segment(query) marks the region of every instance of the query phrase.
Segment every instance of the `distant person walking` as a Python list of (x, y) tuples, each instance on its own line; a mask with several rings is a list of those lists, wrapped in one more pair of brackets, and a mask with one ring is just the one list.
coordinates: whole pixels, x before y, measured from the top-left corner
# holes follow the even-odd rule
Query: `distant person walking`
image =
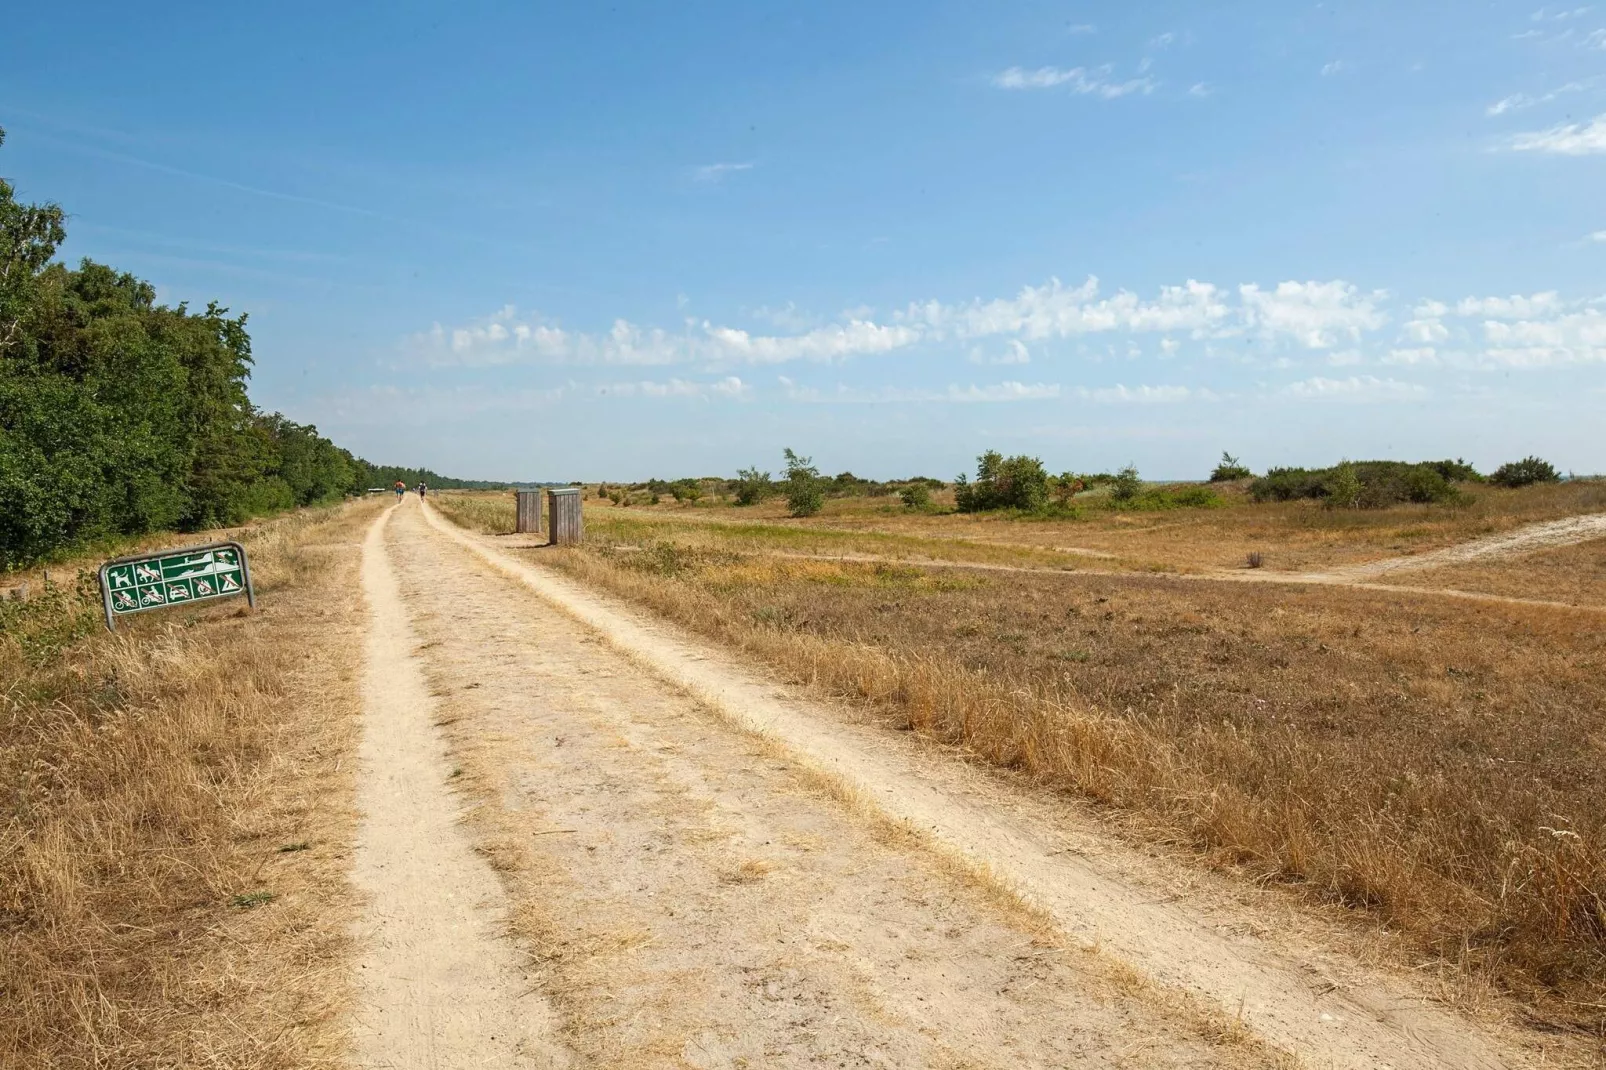
[(405, 493), (407, 488), (403, 481), (398, 479), (395, 484), (394, 487), (397, 499), (401, 500)]
[(427, 484), (421, 480), (417, 488), (418, 493), (421, 499), (425, 498), (427, 491)]

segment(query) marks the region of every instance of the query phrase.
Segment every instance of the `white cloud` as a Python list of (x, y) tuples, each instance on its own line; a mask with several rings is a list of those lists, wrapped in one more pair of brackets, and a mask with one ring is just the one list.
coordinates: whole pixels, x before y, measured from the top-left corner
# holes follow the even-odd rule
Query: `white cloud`
[(1067, 27), (1067, 33), (1074, 35), (1092, 34), (1096, 33), (1096, 26), (1092, 24), (1076, 24)]
[(711, 164), (699, 166), (693, 169), (692, 176), (698, 182), (710, 184), (722, 182), (728, 175), (753, 169), (755, 162), (747, 162), (718, 162)]
[(1195, 97), (1206, 97), (1211, 96), (1215, 92), (1214, 87), (1205, 82), (1198, 82), (1191, 86), (1188, 91), (1189, 95)]
[(1326, 349), (1345, 339), (1358, 340), (1365, 331), (1377, 329), (1387, 322), (1387, 315), (1375, 306), (1387, 296), (1382, 290), (1366, 294), (1347, 282), (1336, 280), (1329, 282), (1282, 282), (1271, 292), (1262, 291), (1253, 283), (1239, 287), (1246, 318), (1251, 328), (1268, 340), (1291, 339), (1309, 349)]
[(1060, 396), (1060, 386), (1056, 384), (1026, 384), (1016, 381), (1007, 381), (996, 384), (979, 387), (974, 385), (961, 389), (956, 386), (950, 386), (947, 395), (948, 400), (956, 402), (998, 402), (1052, 399)]
[(1606, 113), (1583, 123), (1563, 123), (1544, 130), (1521, 133), (1511, 139), (1508, 146), (1512, 151), (1529, 151), (1572, 156), (1606, 153)]
[(1600, 243), (1606, 243), (1606, 229), (1602, 229), (1591, 233), (1589, 237), (1593, 242)]
[(606, 395), (628, 397), (705, 399), (712, 397), (741, 400), (751, 396), (752, 388), (736, 376), (729, 376), (713, 382), (690, 381), (676, 378), (661, 382), (657, 381), (618, 382), (596, 385), (595, 392), (599, 395)]
[(698, 347), (698, 353), (711, 359), (735, 360), (750, 363), (778, 363), (800, 360), (828, 361), (857, 355), (883, 353), (911, 345), (920, 340), (919, 331), (904, 325), (881, 325), (865, 320), (850, 320), (847, 324), (823, 326), (799, 335), (785, 336), (756, 336), (740, 329), (702, 324), (708, 344)]
[(1175, 33), (1167, 31), (1160, 34), (1151, 39), (1148, 43), (1151, 48), (1162, 49), (1169, 47), (1176, 39)]
[(1108, 388), (1076, 388), (1075, 395), (1079, 398), (1103, 404), (1160, 404), (1175, 403), (1195, 398), (1212, 400), (1217, 396), (1208, 391), (1202, 391), (1183, 386), (1164, 385), (1156, 386), (1141, 385), (1131, 388), (1118, 384)]
[(1384, 359), (1384, 364), (1411, 365), (1435, 365), (1440, 363), (1437, 350), (1431, 346), (1410, 348), (1399, 348), (1391, 349)]
[(1057, 278), (1040, 287), (1025, 286), (1016, 297), (961, 305), (945, 305), (936, 301), (910, 306), (901, 318), (931, 328), (939, 338), (950, 334), (963, 339), (1010, 333), (1031, 340), (1119, 330), (1138, 332), (1205, 331), (1224, 321), (1230, 314), (1221, 290), (1213, 285), (1192, 280), (1180, 286), (1163, 286), (1158, 301), (1146, 302), (1126, 290), (1110, 298), (1098, 299), (1098, 280), (1091, 277), (1080, 286), (1068, 289)]
[(817, 388), (801, 386), (784, 375), (779, 381), (790, 400), (807, 403), (847, 404), (902, 403), (996, 403), (1022, 401), (1051, 400), (1060, 397), (1061, 389), (1058, 384), (1025, 384), (1015, 380), (982, 386), (972, 384), (966, 388), (951, 384), (946, 390), (894, 387), (856, 388), (839, 384), (834, 392), (821, 391)]
[(1588, 90), (1599, 82), (1597, 77), (1567, 83), (1536, 97), (1520, 92), (1505, 97), (1486, 108), (1486, 115), (1493, 117), (1534, 106), (1551, 102), (1564, 95)]
[(1557, 292), (1548, 291), (1526, 296), (1516, 295), (1504, 297), (1465, 298), (1458, 302), (1455, 310), (1458, 315), (1470, 317), (1478, 316), (1502, 319), (1527, 318), (1559, 311), (1562, 305)]
[(1330, 76), (1340, 73), (1346, 69), (1346, 63), (1342, 60), (1334, 60), (1329, 62), (1322, 67), (1320, 72), (1323, 77)]
[(1048, 66), (1030, 70), (1017, 66), (1008, 68), (993, 77), (992, 84), (999, 88), (1011, 90), (1046, 89), (1065, 86), (1075, 94), (1096, 96), (1102, 99), (1114, 99), (1135, 93), (1148, 94), (1154, 90), (1156, 84), (1148, 76), (1112, 82), (1113, 66), (1105, 65), (1097, 68), (1078, 67), (1066, 69)]
[[(1606, 299), (1565, 298), (1556, 292), (1465, 297), (1452, 304), (1437, 300), (1395, 302), (1382, 290), (1364, 290), (1344, 280), (1243, 284), (1231, 290), (1196, 280), (1161, 288), (1150, 298), (1123, 290), (1105, 296), (1096, 277), (1071, 287), (1053, 279), (1007, 297), (948, 303), (935, 300), (911, 304), (883, 320), (869, 318), (868, 308), (800, 331), (765, 333), (698, 319), (667, 329), (618, 320), (602, 332), (577, 331), (509, 306), (470, 324), (449, 328), (438, 324), (408, 339), (408, 347), (423, 363), (448, 367), (523, 365), (623, 367), (690, 366), (714, 377), (743, 366), (801, 363), (838, 364), (860, 357), (918, 354), (921, 360), (968, 356), (977, 365), (1026, 367), (1048, 360), (1121, 361), (1189, 356), (1282, 368), (1304, 367), (1315, 357), (1330, 367), (1372, 363), (1417, 363), (1469, 369), (1556, 367), (1606, 362)], [(633, 386), (642, 396), (679, 396), (684, 389), (743, 396), (746, 385), (730, 374), (725, 387), (684, 376), (658, 387)], [(916, 392), (830, 400), (933, 400), (928, 393)], [(771, 318), (806, 320), (789, 305)], [(962, 400), (943, 392), (939, 400)]]
[(1508, 367), (1531, 368), (1606, 363), (1606, 317), (1594, 306), (1552, 316), (1547, 319), (1520, 319), (1512, 322), (1490, 319), (1482, 324), (1488, 346), (1482, 354), (1487, 361)]
[(1426, 389), (1419, 385), (1367, 375), (1350, 377), (1345, 379), (1331, 379), (1318, 376), (1285, 385), (1278, 393), (1300, 399), (1332, 399), (1358, 401), (1410, 400), (1427, 395)]

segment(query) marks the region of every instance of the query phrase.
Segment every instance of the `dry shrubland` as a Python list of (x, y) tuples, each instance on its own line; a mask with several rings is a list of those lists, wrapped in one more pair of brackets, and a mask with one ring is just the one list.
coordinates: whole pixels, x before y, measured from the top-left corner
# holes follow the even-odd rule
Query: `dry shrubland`
[(28, 602), (0, 608), (0, 943), (0, 1065), (65, 1067), (156, 1066), (298, 1067), (336, 1065), (342, 1048), (334, 1017), (344, 993), (343, 964), (351, 909), (343, 865), (353, 831), (349, 779), (361, 606), (355, 591), (356, 534), (368, 506), (283, 517), (244, 533), (260, 598), (256, 614), (237, 601), (143, 616), (105, 633), (91, 577), (79, 588), (52, 586)]
[[(1543, 609), (1333, 587), (1191, 582), (1138, 573), (1010, 572), (791, 556), (801, 540), (874, 537), (874, 532), (834, 533), (813, 525), (693, 524), (649, 520), (643, 511), (599, 510), (588, 520), (588, 547), (543, 557), (572, 574), (760, 656), (794, 679), (884, 710), (890, 720), (1116, 808), (1129, 824), (1251, 876), (1365, 911), (1453, 976), (1474, 974), (1541, 1003), (1547, 1019), (1596, 1032), (1606, 1027), (1606, 688), (1606, 635), (1599, 612)], [(444, 500), (442, 507), (485, 530), (500, 530), (508, 503), (482, 498), (472, 513)], [(1551, 494), (1515, 495), (1519, 519), (1555, 511)], [(1358, 543), (1411, 521), (1409, 508), (1367, 525)], [(1512, 522), (1447, 520), (1444, 528), (1469, 537)], [(1351, 555), (1341, 516), (1317, 541)], [(929, 528), (921, 541), (943, 545)]]

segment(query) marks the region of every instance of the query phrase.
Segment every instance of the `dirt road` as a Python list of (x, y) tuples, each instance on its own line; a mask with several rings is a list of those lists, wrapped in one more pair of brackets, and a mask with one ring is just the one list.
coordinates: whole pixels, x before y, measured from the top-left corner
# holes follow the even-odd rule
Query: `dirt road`
[[(995, 778), (804, 698), (727, 655), (458, 530), (409, 498), (371, 536), (364, 576), (377, 623), (374, 656), (390, 686), (421, 669), (431, 694), (371, 695), (373, 731), (388, 730), (377, 707), (400, 705), (409, 727), (369, 754), (368, 777), (406, 778), (406, 792), (364, 795), (370, 821), (395, 837), (370, 849), (371, 861), (416, 858), (433, 867), (411, 885), (420, 918), (435, 906), (452, 916), (471, 949), (458, 970), (416, 954), (378, 956), (371, 969), (420, 972), (403, 986), (369, 983), (377, 1021), (387, 1000), (458, 1010), (482, 1024), (433, 1032), (425, 1016), (403, 1017), (420, 1040), (372, 1065), (777, 1066), (1259, 1066), (1299, 1061), (1317, 1067), (1498, 1067), (1523, 1059), (1410, 989), (1274, 928), (1222, 896), (1157, 894), (1167, 877), (1083, 827), (1066, 807), (1002, 788)], [(454, 888), (442, 872), (488, 865), (501, 881)], [(448, 1061), (496, 1030), (490, 1058)], [(433, 753), (443, 742), (450, 756), (406, 771), (409, 756)], [(412, 657), (394, 660), (413, 634)], [(521, 969), (529, 984), (507, 987)]]

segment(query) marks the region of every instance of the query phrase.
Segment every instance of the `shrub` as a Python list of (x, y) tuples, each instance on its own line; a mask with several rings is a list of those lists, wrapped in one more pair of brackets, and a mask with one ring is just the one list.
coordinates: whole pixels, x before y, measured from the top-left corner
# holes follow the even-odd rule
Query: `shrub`
[(1498, 485), (1513, 488), (1544, 482), (1557, 482), (1560, 478), (1559, 473), (1551, 464), (1535, 456), (1529, 456), (1520, 461), (1507, 463), (1501, 466), (1490, 476), (1490, 480)]
[(1254, 475), (1247, 467), (1243, 466), (1237, 458), (1224, 451), (1220, 463), (1215, 467), (1210, 476), (1210, 482), (1227, 482), (1250, 478)]
[(669, 491), (676, 501), (686, 501), (695, 502), (703, 496), (703, 488), (700, 481), (692, 478), (683, 478), (669, 485)]
[(1053, 493), (1056, 503), (1063, 507), (1068, 506), (1075, 495), (1086, 489), (1087, 484), (1085, 480), (1071, 472), (1066, 471), (1053, 479)]
[(825, 483), (810, 458), (798, 456), (790, 447), (783, 450), (786, 463), (785, 493), (790, 515), (794, 517), (812, 516), (822, 508), (825, 496)]
[(1324, 469), (1274, 468), (1250, 484), (1250, 495), (1256, 502), (1307, 499), (1330, 501), (1334, 507), (1380, 508), (1403, 502), (1428, 503), (1454, 503), (1466, 500), (1444, 473), (1458, 476), (1476, 472), (1462, 462), (1435, 462), (1409, 463), (1393, 461), (1346, 462)]
[(910, 483), (902, 488), (899, 492), (899, 496), (905, 507), (914, 510), (929, 508), (931, 501), (930, 491), (924, 483)]
[(1118, 502), (1129, 502), (1136, 498), (1142, 487), (1142, 481), (1135, 466), (1130, 464), (1117, 472), (1112, 482), (1111, 497)]
[(997, 451), (988, 451), (978, 458), (977, 476), (974, 484), (963, 474), (956, 479), (956, 506), (960, 512), (976, 512), (1003, 509), (1016, 509), (1029, 512), (1041, 509), (1048, 497), (1048, 476), (1039, 459), (1021, 455), (1006, 458)]
[(1324, 486), (1325, 494), (1324, 505), (1331, 508), (1359, 508), (1364, 487), (1352, 463), (1345, 461), (1334, 469), (1331, 477)]
[(734, 486), (734, 501), (739, 506), (746, 506), (756, 504), (769, 497), (773, 490), (770, 472), (761, 472), (755, 468), (739, 469)]

